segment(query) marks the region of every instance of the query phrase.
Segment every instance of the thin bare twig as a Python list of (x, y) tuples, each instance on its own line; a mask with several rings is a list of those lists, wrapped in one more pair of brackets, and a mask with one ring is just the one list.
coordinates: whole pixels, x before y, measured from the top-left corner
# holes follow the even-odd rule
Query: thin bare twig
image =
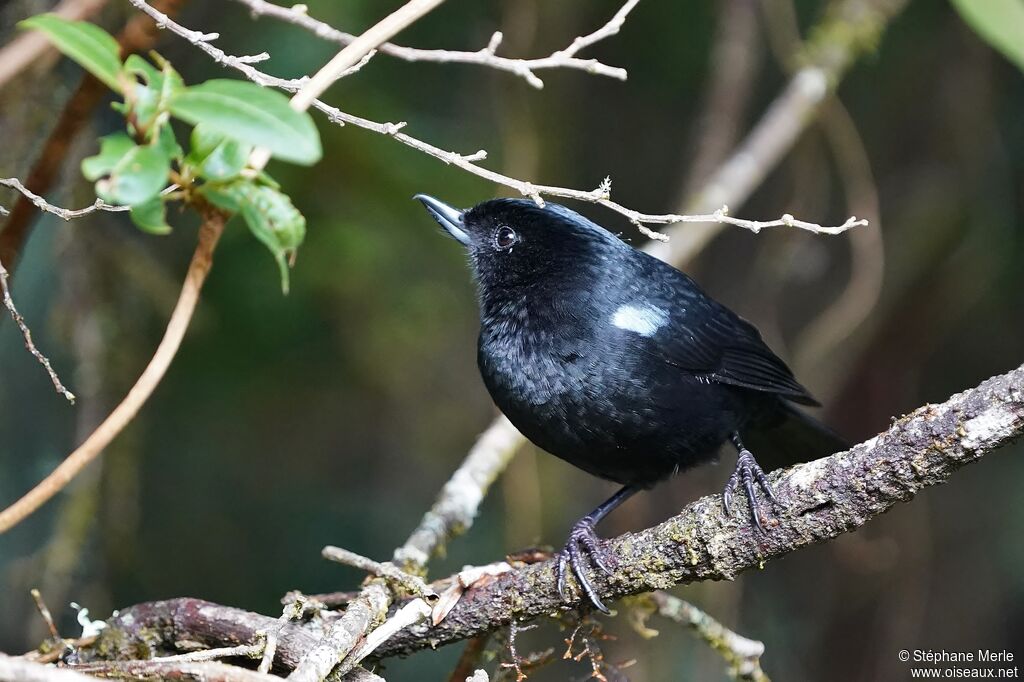
[(192, 679), (204, 682), (280, 682), (280, 678), (237, 666), (211, 661), (199, 661), (128, 660), (118, 661), (93, 662), (71, 666), (71, 670), (79, 671), (102, 677), (121, 679)]
[[(198, 47), (218, 63), (235, 69), (257, 84), (304, 94), (293, 98), (293, 106), (312, 106), (326, 114), (331, 123), (349, 124), (391, 137), (405, 145), (492, 182), (508, 187), (542, 205), (544, 196), (570, 199), (602, 205), (624, 216), (645, 235), (656, 240), (667, 241), (669, 236), (651, 229), (648, 225), (669, 225), (677, 223), (708, 223), (729, 224), (757, 232), (767, 227), (788, 226), (823, 234), (838, 234), (867, 223), (852, 216), (839, 226), (827, 226), (797, 219), (787, 214), (775, 220), (763, 221), (744, 220), (730, 216), (724, 201), (715, 210), (698, 215), (674, 214), (649, 214), (631, 209), (611, 199), (611, 179), (606, 177), (594, 190), (579, 190), (549, 185), (542, 185), (516, 179), (478, 165), (477, 161), (487, 158), (484, 150), (468, 155), (450, 152), (401, 132), (406, 123), (380, 123), (347, 113), (316, 98), (332, 82), (341, 76), (334, 71), (349, 67), (376, 45), (354, 41), (323, 69), (324, 77), (302, 84), (268, 75), (241, 59), (232, 56), (209, 44), (218, 34), (206, 34), (186, 28), (154, 9), (144, 0), (129, 0), (133, 5), (153, 18), (159, 27), (167, 29)], [(264, 152), (249, 161), (255, 168), (266, 162)], [(600, 31), (577, 39), (588, 45)], [(344, 60), (339, 57), (349, 49), (351, 54)], [(442, 0), (421, 0), (426, 4)], [(380, 23), (399, 14), (400, 10)]]
[(0, 513), (0, 535), (25, 518), (67, 485), (84, 467), (101, 454), (105, 447), (128, 425), (145, 403), (165, 374), (178, 350), (196, 307), (203, 284), (212, 266), (213, 252), (223, 231), (225, 215), (205, 206), (199, 236), (199, 242), (194, 253), (177, 302), (159, 346), (145, 369), (128, 394), (95, 431), (46, 478), (21, 498)]
[(199, 650), (185, 653), (147, 659), (156, 662), (168, 663), (181, 662), (196, 662), (211, 661), (223, 658), (239, 657), (252, 658), (260, 657), (265, 647), (256, 643), (256, 645), (242, 645)]
[[(816, 120), (821, 105), (836, 88), (855, 61), (875, 44), (887, 25), (906, 6), (907, 0), (843, 0), (833, 4), (823, 20), (810, 31), (817, 38), (809, 42), (801, 57), (801, 66), (727, 160), (704, 182), (699, 192), (680, 201), (682, 212), (708, 212), (724, 204), (741, 205), (776, 166), (810, 124)], [(671, 230), (672, 242), (648, 244), (646, 251), (667, 262), (685, 264), (721, 231), (722, 224), (709, 223), (684, 230)]]
[(399, 632), (410, 626), (415, 625), (425, 620), (430, 616), (432, 609), (422, 598), (417, 598), (408, 602), (396, 611), (394, 615), (377, 627), (367, 632), (364, 639), (338, 666), (337, 675), (344, 675), (351, 671), (369, 655)]
[(2, 294), (3, 302), (11, 317), (18, 327), (23, 337), (26, 348), (46, 370), (57, 392), (65, 397), (70, 403), (74, 404), (76, 398), (74, 394), (66, 388), (59, 378), (48, 358), (39, 351), (33, 341), (31, 331), (24, 319), (17, 309), (15, 305), (9, 289), (8, 280), (9, 275), (2, 262), (0, 262), (0, 290)]
[[(762, 642), (744, 637), (734, 632), (697, 607), (668, 593), (658, 590), (649, 595), (655, 611), (661, 616), (688, 627), (715, 650), (721, 654), (730, 667), (730, 675), (734, 678), (751, 682), (770, 682), (768, 677), (761, 668), (760, 659), (766, 649)], [(657, 634), (649, 630), (647, 634)]]
[(33, 587), (30, 592), (37, 609), (46, 624), (51, 636), (55, 640), (60, 640), (61, 638), (53, 619), (50, 611), (42, 597), (40, 591)]
[(303, 595), (297, 594), (285, 604), (275, 626), (267, 629), (263, 634), (262, 658), (257, 671), (263, 673), (269, 673), (272, 666), (281, 634), (283, 630), (290, 621), (300, 619), (311, 605), (308, 599)]
[(287, 678), (292, 682), (320, 682), (344, 659), (352, 652), (370, 629), (384, 619), (391, 602), (390, 593), (380, 579), (375, 579), (364, 588), (356, 599), (349, 603), (343, 616), (331, 625), (326, 632), (313, 647), (306, 652), (297, 666)]
[(506, 417), (501, 416), (480, 436), (463, 462), (442, 489), (436, 501), (404, 544), (394, 552), (394, 562), (410, 573), (423, 573), (430, 558), (453, 537), (466, 531), (472, 524), (480, 505), (490, 486), (505, 467), (525, 439)]
[[(44, 652), (38, 649), (27, 652), (20, 657), (24, 659), (39, 663), (52, 663), (57, 661), (67, 652), (63, 647), (53, 647)], [(99, 635), (90, 635), (90, 636), (71, 639), (60, 639), (64, 644), (72, 650), (76, 650), (93, 645), (97, 639)]]
[(383, 577), (402, 586), (412, 594), (432, 602), (438, 599), (437, 593), (423, 581), (421, 577), (402, 571), (390, 562), (378, 562), (345, 549), (333, 546), (328, 546), (323, 548), (321, 553), (323, 557), (331, 561), (358, 568), (377, 576)]
[(16, 178), (0, 178), (0, 186), (6, 186), (19, 192), (27, 198), (39, 209), (57, 216), (66, 221), (99, 211), (120, 212), (131, 210), (129, 206), (117, 206), (108, 204), (99, 198), (90, 206), (80, 209), (67, 209), (48, 203), (45, 199), (29, 190)]
[[(541, 70), (573, 69), (624, 81), (627, 77), (626, 69), (606, 65), (596, 59), (580, 58), (576, 56), (581, 50), (618, 33), (628, 15), (640, 0), (628, 0), (605, 25), (590, 34), (576, 38), (571, 45), (544, 58), (525, 59), (504, 57), (496, 54), (503, 40), (502, 32), (495, 32), (486, 46), (476, 51), (412, 48), (385, 42), (377, 48), (381, 53), (411, 62), (456, 63), (475, 64), (510, 73), (522, 78), (534, 88), (543, 88), (544, 82), (534, 73)], [(269, 16), (301, 27), (324, 39), (348, 46), (356, 37), (324, 22), (309, 16), (304, 5), (286, 7), (262, 0), (236, 0), (249, 8), (254, 17)]]
[(303, 112), (332, 84), (348, 70), (357, 64), (362, 58), (421, 17), (441, 4), (445, 0), (410, 0), (399, 8), (384, 18), (353, 40), (340, 51), (305, 84), (292, 100), (292, 107)]

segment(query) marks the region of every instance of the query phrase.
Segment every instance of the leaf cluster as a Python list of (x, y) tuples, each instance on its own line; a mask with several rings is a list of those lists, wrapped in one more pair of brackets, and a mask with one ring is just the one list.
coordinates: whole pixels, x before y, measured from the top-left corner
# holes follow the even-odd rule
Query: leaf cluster
[[(289, 268), (305, 236), (306, 220), (270, 175), (249, 165), (254, 149), (265, 148), (274, 158), (306, 166), (317, 162), (322, 155), (319, 134), (309, 114), (292, 109), (285, 95), (246, 81), (214, 79), (189, 87), (169, 62), (153, 52), (149, 61), (135, 54), (121, 60), (118, 42), (101, 28), (88, 22), (69, 21), (48, 13), (23, 20), (21, 27), (42, 31), (61, 51), (122, 97), (114, 106), (125, 117), (125, 129), (99, 139), (99, 153), (82, 161), (82, 174), (95, 184), (96, 195), (110, 204), (130, 206), (131, 221), (142, 230), (157, 235), (171, 232), (167, 219), (168, 204), (179, 201), (192, 205), (202, 200), (230, 213), (241, 215), (252, 234), (269, 249), (279, 267), (283, 291), (287, 292)], [(192, 126), (186, 151), (179, 142), (171, 124), (172, 117)]]

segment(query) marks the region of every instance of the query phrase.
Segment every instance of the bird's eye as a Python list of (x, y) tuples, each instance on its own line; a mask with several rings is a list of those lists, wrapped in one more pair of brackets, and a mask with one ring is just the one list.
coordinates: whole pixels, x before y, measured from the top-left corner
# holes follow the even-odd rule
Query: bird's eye
[(495, 233), (494, 242), (497, 248), (503, 250), (509, 250), (518, 240), (516, 232), (508, 226), (503, 226), (498, 228)]

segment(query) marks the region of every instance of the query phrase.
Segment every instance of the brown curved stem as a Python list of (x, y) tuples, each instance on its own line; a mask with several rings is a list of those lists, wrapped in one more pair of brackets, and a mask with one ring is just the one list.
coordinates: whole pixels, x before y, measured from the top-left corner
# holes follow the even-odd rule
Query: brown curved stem
[(93, 433), (50, 474), (20, 499), (0, 513), (0, 535), (23, 520), (61, 490), (88, 464), (101, 454), (108, 444), (131, 422), (150, 396), (165, 374), (179, 348), (197, 305), (201, 289), (212, 265), (213, 252), (223, 231), (226, 217), (222, 212), (204, 208), (198, 244), (192, 258), (176, 305), (172, 313), (162, 340), (149, 363), (129, 393)]

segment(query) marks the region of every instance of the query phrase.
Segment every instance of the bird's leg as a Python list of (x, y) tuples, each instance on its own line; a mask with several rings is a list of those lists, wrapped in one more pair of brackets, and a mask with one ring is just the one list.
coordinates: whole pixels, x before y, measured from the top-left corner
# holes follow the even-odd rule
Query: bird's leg
[(727, 481), (723, 494), (723, 504), (726, 515), (732, 516), (732, 500), (733, 490), (737, 485), (742, 484), (750, 507), (753, 521), (755, 526), (759, 532), (764, 532), (759, 509), (759, 502), (754, 483), (758, 484), (774, 505), (779, 503), (770, 485), (764, 472), (756, 461), (752, 453), (745, 448), (738, 433), (734, 432), (730, 438), (738, 453), (736, 468)]
[(603, 604), (585, 572), (586, 556), (604, 573), (611, 574), (611, 570), (606, 563), (606, 551), (595, 531), (595, 527), (605, 516), (638, 491), (639, 487), (627, 485), (620, 490), (590, 513), (574, 524), (570, 532), (568, 541), (558, 556), (557, 577), (557, 589), (563, 601), (570, 601), (566, 588), (567, 567), (571, 567), (573, 573), (583, 593), (596, 608), (605, 613), (610, 613), (607, 607)]

